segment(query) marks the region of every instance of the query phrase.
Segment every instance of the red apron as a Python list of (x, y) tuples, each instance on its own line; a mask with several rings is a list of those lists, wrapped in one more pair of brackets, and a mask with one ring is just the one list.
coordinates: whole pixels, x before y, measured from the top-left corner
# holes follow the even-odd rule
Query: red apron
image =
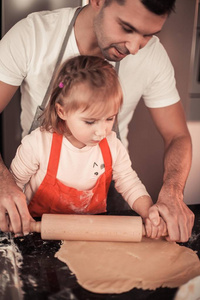
[[(65, 185), (56, 178), (59, 162), (63, 136), (54, 133), (53, 136), (50, 155), (47, 172), (41, 184), (32, 199), (28, 207), (31, 215), (34, 217), (41, 217), (45, 213), (79, 214), (94, 214), (106, 212), (106, 203), (107, 195), (112, 177), (112, 159), (109, 147), (105, 137), (99, 144), (105, 164), (105, 171), (98, 179), (94, 187), (90, 190), (80, 191), (72, 187), (69, 187)], [(78, 181), (78, 174), (77, 179)]]

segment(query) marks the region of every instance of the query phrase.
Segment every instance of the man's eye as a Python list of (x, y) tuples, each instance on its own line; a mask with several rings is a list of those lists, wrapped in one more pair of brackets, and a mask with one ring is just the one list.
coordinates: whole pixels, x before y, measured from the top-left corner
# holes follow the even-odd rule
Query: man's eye
[(122, 26), (123, 31), (125, 31), (127, 33), (132, 33), (133, 31), (133, 30), (127, 27)]

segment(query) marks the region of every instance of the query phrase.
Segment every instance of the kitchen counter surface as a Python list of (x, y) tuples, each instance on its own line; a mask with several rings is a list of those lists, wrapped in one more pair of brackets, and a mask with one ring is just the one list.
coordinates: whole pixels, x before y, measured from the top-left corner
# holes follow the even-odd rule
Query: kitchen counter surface
[[(51, 300), (58, 299), (83, 300), (102, 299), (107, 300), (112, 299), (117, 300), (121, 299), (126, 300), (132, 299), (141, 300), (168, 300), (173, 299), (177, 289), (163, 288), (156, 289), (155, 291), (135, 289), (135, 288), (128, 292), (120, 294), (98, 294), (92, 293), (84, 289), (77, 283), (75, 275), (72, 274), (67, 266), (56, 258), (54, 256), (60, 247), (62, 241), (42, 241), (39, 233), (32, 233), (25, 237), (13, 239), (10, 234), (0, 233), (0, 291), (0, 299), (5, 300), (14, 300), (23, 299), (34, 300), (43, 300), (47, 299)], [(187, 243), (181, 244), (196, 251), (200, 258), (200, 205), (189, 205), (190, 209), (195, 213), (195, 223), (192, 235), (190, 239)], [(134, 212), (125, 210), (120, 212), (110, 213), (117, 215), (134, 215)]]

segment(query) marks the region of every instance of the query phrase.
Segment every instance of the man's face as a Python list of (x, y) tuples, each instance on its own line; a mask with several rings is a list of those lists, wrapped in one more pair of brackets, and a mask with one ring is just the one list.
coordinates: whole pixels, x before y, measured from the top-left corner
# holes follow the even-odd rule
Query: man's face
[(101, 51), (105, 58), (111, 61), (119, 61), (129, 54), (136, 54), (140, 49), (144, 47), (154, 34), (158, 33), (162, 28), (167, 18), (167, 15), (159, 16), (147, 10), (140, 0), (126, 0), (125, 4), (121, 7), (117, 2), (113, 1), (108, 7), (100, 6), (94, 18), (94, 28), (99, 48), (100, 46)]

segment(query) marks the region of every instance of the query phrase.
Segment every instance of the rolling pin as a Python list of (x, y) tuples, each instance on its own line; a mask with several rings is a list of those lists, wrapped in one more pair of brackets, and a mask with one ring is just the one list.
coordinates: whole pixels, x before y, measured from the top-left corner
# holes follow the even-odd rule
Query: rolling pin
[(135, 242), (140, 242), (144, 234), (145, 236), (145, 230), (142, 222), (142, 218), (138, 216), (117, 216), (95, 215), (73, 215), (51, 214), (44, 214), (42, 217), (41, 222), (31, 222), (31, 232), (37, 232), (41, 233), (41, 238), (45, 240), (61, 240), (94, 241), (112, 241)]

